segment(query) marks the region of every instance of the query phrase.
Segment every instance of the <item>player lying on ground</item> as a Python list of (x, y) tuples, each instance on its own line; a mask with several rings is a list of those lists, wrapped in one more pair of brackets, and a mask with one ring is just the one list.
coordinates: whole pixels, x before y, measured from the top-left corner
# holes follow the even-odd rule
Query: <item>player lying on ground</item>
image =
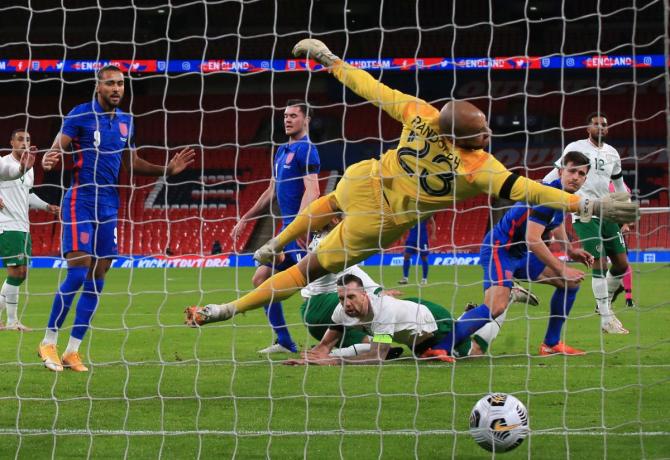
[[(571, 267), (553, 255), (546, 244), (552, 231), (570, 259), (584, 263), (589, 268), (593, 262), (593, 257), (584, 250), (571, 248), (564, 226), (564, 212), (539, 205), (530, 207), (524, 203), (516, 203), (483, 239), (480, 256), (480, 263), (484, 272), (485, 304), (490, 307), (491, 315), (496, 319), (483, 327), (500, 328), (507, 312), (507, 298), (513, 286), (512, 278), (520, 279), (552, 285), (556, 288), (550, 303), (550, 318), (544, 341), (539, 350), (541, 355), (560, 354), (579, 355), (585, 352), (573, 348), (560, 341), (562, 327), (574, 303), (584, 273)], [(583, 185), (590, 167), (589, 159), (579, 152), (570, 152), (564, 156), (558, 179), (549, 185), (573, 194)], [(459, 337), (455, 336), (453, 344), (458, 344)], [(442, 346), (448, 349), (450, 343), (446, 342)], [(455, 331), (462, 327), (458, 322)]]
[[(188, 147), (175, 154), (167, 165), (152, 164), (138, 157), (134, 142), (135, 134), (132, 115), (123, 112), (119, 107), (124, 94), (124, 76), (119, 68), (109, 65), (98, 70), (96, 77), (96, 91), (94, 99), (75, 107), (64, 119), (60, 133), (56, 137), (50, 150), (41, 160), (45, 172), (53, 169), (60, 161), (62, 155), (72, 147), (75, 159), (71, 185), (63, 197), (62, 216), (63, 225), (61, 251), (67, 260), (67, 276), (56, 293), (44, 337), (37, 352), (47, 368), (53, 371), (62, 371), (64, 366), (79, 373), (87, 371), (78, 350), (98, 305), (108, 271), (118, 252), (117, 241), (117, 222), (119, 206), (118, 177), (122, 163), (131, 174), (161, 177), (178, 174), (194, 161), (195, 152)], [(62, 361), (57, 349), (58, 333), (69, 311), (75, 295), (84, 288), (77, 304), (74, 325)]]
[[(353, 275), (359, 278), (367, 294), (372, 295), (378, 295), (382, 294), (397, 297), (402, 294), (399, 290), (384, 291), (364, 270), (355, 265), (337, 274), (328, 274), (314, 281), (301, 290), (301, 295), (304, 300), (300, 308), (301, 317), (311, 336), (320, 341), (333, 323), (333, 316), (340, 303), (336, 281), (344, 275)], [(357, 328), (347, 328), (336, 346), (339, 348), (331, 350), (330, 355), (343, 357), (354, 356), (370, 351), (371, 336)], [(510, 303), (516, 302), (537, 305), (539, 299), (518, 285), (511, 289)], [(479, 334), (479, 330), (474, 336), (473, 348), (485, 353), (489, 342), (496, 337), (489, 332)], [(314, 250), (324, 235), (314, 238), (310, 246), (310, 250)], [(400, 354), (394, 352), (394, 357)]]
[(329, 273), (336, 273), (372, 255), (396, 240), (417, 222), (417, 217), (450, 208), (457, 201), (483, 193), (514, 200), (548, 204), (552, 208), (577, 211), (586, 219), (596, 214), (621, 222), (628, 222), (637, 219), (638, 204), (629, 202), (628, 196), (615, 195), (596, 200), (586, 199), (538, 183), (510, 172), (485, 150), (491, 133), (485, 115), (473, 105), (465, 101), (450, 101), (439, 111), (421, 99), (398, 92), (380, 83), (364, 71), (347, 64), (334, 55), (319, 40), (307, 39), (298, 43), (294, 49), (295, 55), (307, 55), (330, 69), (334, 76), (357, 94), (379, 106), (404, 126), (397, 149), (391, 149), (379, 159), (363, 161), (349, 167), (334, 192), (313, 202), (282, 232), (257, 251), (256, 257), (262, 264), (271, 261), (286, 245), (310, 231), (318, 231), (330, 221), (334, 213), (344, 212), (344, 220), (326, 237), (317, 250), (286, 271), (276, 274), (251, 292), (231, 303), (186, 308), (186, 324), (193, 325), (230, 319), (234, 314), (258, 308), (271, 302), (287, 299), (310, 281)]
[[(27, 168), (22, 176), (13, 180), (5, 179), (0, 182), (0, 256), (7, 271), (7, 277), (0, 290), (0, 314), (6, 307), (7, 317), (7, 323), (4, 329), (20, 331), (31, 331), (18, 320), (19, 287), (26, 279), (29, 259), (32, 253), (32, 243), (30, 235), (29, 208), (44, 210), (57, 215), (61, 209), (57, 206), (49, 204), (40, 199), (36, 194), (31, 193), (34, 182), (34, 172), (33, 168)], [(11, 153), (0, 159), (0, 171), (19, 171), (24, 169), (29, 156), (34, 157), (35, 146), (31, 146), (31, 135), (25, 129), (16, 129), (10, 137)]]

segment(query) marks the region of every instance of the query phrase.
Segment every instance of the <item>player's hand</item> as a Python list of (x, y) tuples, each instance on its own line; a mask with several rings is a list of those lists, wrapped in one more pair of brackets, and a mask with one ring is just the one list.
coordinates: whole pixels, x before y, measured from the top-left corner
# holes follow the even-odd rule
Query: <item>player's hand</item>
[(626, 234), (630, 232), (630, 224), (623, 224), (621, 227), (621, 232), (624, 234)]
[(283, 365), (297, 366), (301, 365), (305, 365), (307, 364), (305, 360), (303, 359), (290, 359), (282, 362)]
[(42, 167), (45, 171), (49, 171), (53, 169), (59, 162), (61, 157), (61, 153), (57, 151), (49, 151), (43, 156), (41, 161)]
[(322, 65), (326, 67), (330, 67), (336, 61), (340, 58), (333, 54), (329, 49), (322, 41), (315, 39), (303, 39), (295, 45), (292, 52), (295, 57), (305, 57), (308, 59), (314, 59)]
[(568, 256), (573, 260), (582, 263), (589, 268), (593, 267), (594, 258), (591, 254), (586, 251), (582, 249), (577, 249), (568, 252)]
[(248, 222), (245, 218), (241, 218), (233, 228), (232, 231), (232, 237), (234, 242), (237, 242), (238, 239), (245, 229)]
[(394, 297), (399, 297), (403, 295), (403, 293), (399, 290), (395, 289), (391, 289), (389, 290), (385, 290), (380, 294)]
[(60, 207), (57, 205), (49, 204), (47, 207), (47, 212), (49, 212), (55, 215), (58, 215), (60, 212)]
[(22, 153), (19, 161), (20, 165), (19, 168), (21, 173), (23, 174), (32, 168), (34, 164), (36, 156), (37, 148), (36, 146), (32, 146), (28, 149), (24, 149)]
[(583, 271), (566, 266), (562, 271), (562, 277), (569, 281), (573, 281), (578, 283), (583, 280), (585, 275)]
[(614, 192), (605, 197), (597, 199), (581, 198), (579, 216), (581, 222), (588, 222), (595, 216), (621, 224), (625, 224), (639, 220), (639, 203), (630, 201), (630, 195), (625, 192)]
[(171, 176), (178, 174), (184, 170), (195, 161), (195, 151), (191, 148), (187, 147), (182, 150), (175, 155), (171, 160), (168, 165), (166, 171), (166, 175)]

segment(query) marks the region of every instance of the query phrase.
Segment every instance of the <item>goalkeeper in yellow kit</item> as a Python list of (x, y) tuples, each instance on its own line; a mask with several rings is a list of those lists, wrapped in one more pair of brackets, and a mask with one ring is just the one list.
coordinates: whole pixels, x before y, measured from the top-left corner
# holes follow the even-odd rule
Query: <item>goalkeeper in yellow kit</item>
[(286, 271), (277, 273), (255, 289), (234, 302), (219, 305), (193, 306), (186, 309), (186, 325), (193, 326), (230, 319), (235, 314), (286, 299), (310, 282), (328, 273), (336, 273), (363, 260), (399, 238), (407, 230), (436, 211), (452, 208), (455, 202), (483, 193), (504, 198), (538, 204), (579, 213), (587, 219), (594, 214), (622, 223), (634, 221), (637, 216), (638, 204), (628, 202), (628, 195), (614, 194), (600, 200), (588, 200), (533, 181), (509, 171), (486, 150), (491, 133), (485, 115), (473, 105), (465, 101), (450, 101), (439, 111), (425, 101), (389, 88), (364, 71), (347, 64), (336, 56), (320, 40), (304, 39), (294, 47), (293, 54), (314, 59), (325, 67), (341, 82), (355, 93), (378, 106), (403, 125), (398, 147), (385, 152), (381, 158), (363, 161), (347, 168), (335, 191), (316, 200), (303, 210), (287, 228), (257, 251), (254, 258), (261, 263), (271, 262), (289, 242), (327, 225), (336, 213), (344, 212), (344, 219), (320, 244), (317, 250)]

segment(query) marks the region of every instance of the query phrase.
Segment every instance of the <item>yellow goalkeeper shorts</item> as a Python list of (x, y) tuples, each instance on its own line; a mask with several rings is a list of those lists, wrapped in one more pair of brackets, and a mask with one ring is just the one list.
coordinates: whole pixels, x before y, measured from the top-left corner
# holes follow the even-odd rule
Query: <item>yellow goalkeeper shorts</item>
[(367, 160), (350, 166), (338, 184), (335, 191), (330, 194), (336, 201), (340, 210), (344, 212), (344, 218), (320, 243), (316, 251), (321, 266), (331, 272), (336, 273), (347, 267), (357, 263), (376, 253), (402, 236), (404, 232), (416, 223), (416, 218), (400, 223), (392, 211), (387, 197), (382, 191), (381, 182), (376, 164), (377, 160)]

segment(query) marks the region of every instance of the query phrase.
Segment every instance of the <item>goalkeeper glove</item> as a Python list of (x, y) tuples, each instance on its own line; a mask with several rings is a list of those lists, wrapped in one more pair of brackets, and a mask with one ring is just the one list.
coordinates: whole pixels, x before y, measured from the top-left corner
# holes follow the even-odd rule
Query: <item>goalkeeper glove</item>
[(297, 57), (305, 56), (306, 58), (315, 60), (325, 67), (329, 67), (336, 61), (340, 59), (340, 58), (333, 54), (322, 41), (315, 39), (303, 39), (296, 44), (293, 49), (293, 55)]
[(624, 192), (617, 192), (598, 199), (582, 198), (580, 205), (579, 217), (581, 222), (589, 222), (593, 216), (603, 219), (613, 221), (620, 224), (630, 223), (639, 220), (639, 203), (630, 201), (630, 196)]
[(278, 264), (282, 262), (284, 257), (282, 253), (281, 249), (278, 244), (276, 238), (272, 238), (266, 243), (254, 252), (254, 260), (263, 265), (272, 264)]

